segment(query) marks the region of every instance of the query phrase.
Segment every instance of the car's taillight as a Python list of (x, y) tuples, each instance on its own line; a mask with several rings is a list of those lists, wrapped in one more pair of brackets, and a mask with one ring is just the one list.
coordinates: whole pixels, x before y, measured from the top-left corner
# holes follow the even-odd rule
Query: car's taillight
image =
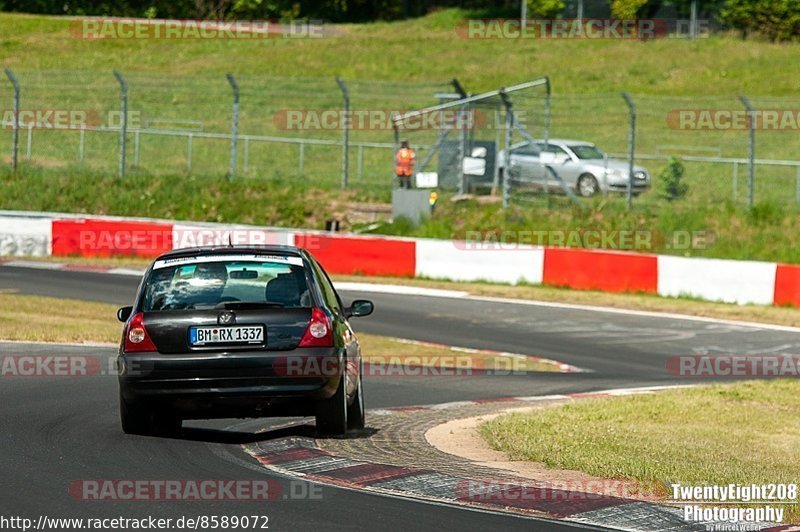
[(140, 352), (157, 351), (156, 347), (150, 338), (143, 324), (143, 313), (140, 312), (132, 317), (127, 327), (125, 334), (125, 341), (124, 348), (125, 352)]
[(327, 315), (318, 306), (311, 309), (311, 319), (303, 337), (298, 346), (299, 347), (333, 347), (333, 333), (330, 321)]

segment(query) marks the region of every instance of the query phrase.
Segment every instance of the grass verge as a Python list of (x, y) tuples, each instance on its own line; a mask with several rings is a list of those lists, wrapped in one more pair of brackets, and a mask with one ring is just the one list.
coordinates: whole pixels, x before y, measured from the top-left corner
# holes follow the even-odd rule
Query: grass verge
[[(650, 395), (584, 400), (557, 407), (503, 415), (482, 425), (479, 432), (494, 448), (508, 453), (512, 459), (539, 462), (551, 468), (577, 470), (599, 477), (655, 483), (697, 485), (796, 483), (800, 473), (796, 450), (800, 442), (800, 427), (796, 422), (800, 407), (800, 383), (796, 380), (756, 381), (666, 391)], [(796, 504), (786, 507), (788, 521), (800, 523), (800, 507)]]

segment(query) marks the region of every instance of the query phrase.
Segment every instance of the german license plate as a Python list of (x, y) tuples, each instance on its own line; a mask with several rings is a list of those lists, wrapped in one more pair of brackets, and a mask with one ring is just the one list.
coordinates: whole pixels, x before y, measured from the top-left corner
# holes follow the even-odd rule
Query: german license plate
[(232, 344), (236, 343), (253, 344), (259, 344), (263, 343), (264, 337), (264, 326), (232, 326), (228, 327), (212, 326), (200, 326), (198, 327), (191, 327), (189, 331), (189, 343), (193, 346), (204, 346), (220, 344)]

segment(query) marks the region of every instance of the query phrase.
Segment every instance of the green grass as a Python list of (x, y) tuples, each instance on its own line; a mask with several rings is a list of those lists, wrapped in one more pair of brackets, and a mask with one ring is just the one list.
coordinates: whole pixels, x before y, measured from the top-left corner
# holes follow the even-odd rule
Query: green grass
[[(649, 244), (631, 251), (702, 257), (769, 260), (800, 264), (800, 233), (794, 230), (800, 220), (797, 210), (778, 202), (759, 202), (751, 212), (731, 201), (714, 203), (666, 202), (649, 193), (637, 201), (632, 211), (626, 210), (623, 199), (612, 197), (584, 202), (581, 207), (571, 206), (564, 197), (550, 199), (550, 207), (516, 202), (505, 212), (498, 202), (488, 203), (474, 199), (453, 202), (450, 194), (441, 195), (433, 216), (416, 227), (401, 218), (392, 223), (354, 225), (347, 222), (350, 211), (364, 201), (389, 201), (389, 186), (342, 191), (335, 185), (320, 186), (306, 179), (243, 178), (232, 181), (197, 175), (154, 176), (142, 171), (133, 172), (123, 180), (105, 172), (76, 167), (64, 169), (26, 167), (16, 176), (7, 168), (0, 168), (0, 206), (5, 209), (155, 217), (159, 218), (324, 229), (325, 221), (334, 218), (344, 221), (344, 229), (382, 234), (451, 239), (471, 238), (470, 231), (482, 231), (486, 234), (508, 232), (512, 242), (517, 234), (522, 240), (533, 231), (549, 231), (556, 235), (578, 234), (582, 231), (636, 231), (649, 236)], [(689, 246), (687, 238), (694, 234), (705, 236)], [(555, 241), (543, 240), (542, 244), (560, 245)]]
[[(741, 108), (735, 95), (746, 92), (758, 108), (800, 108), (795, 79), (788, 67), (800, 61), (800, 45), (749, 41), (722, 35), (694, 41), (667, 38), (650, 42), (581, 40), (467, 40), (454, 29), (468, 12), (442, 10), (420, 19), (401, 22), (333, 26), (331, 35), (321, 39), (271, 39), (260, 41), (81, 40), (71, 36), (69, 19), (0, 13), (0, 58), (21, 77), (23, 109), (87, 109), (99, 112), (102, 119), (119, 106), (119, 87), (111, 71), (121, 69), (130, 85), (129, 107), (141, 121), (193, 119), (203, 132), (224, 133), (230, 131), (231, 91), (223, 75), (233, 71), (242, 87), (240, 133), (339, 140), (341, 130), (285, 131), (274, 120), (282, 110), (338, 108), (342, 98), (333, 76), (348, 79), (354, 109), (405, 110), (434, 103), (433, 94), (455, 76), (473, 93), (488, 90), (548, 74), (553, 84), (552, 136), (586, 138), (615, 153), (627, 148), (627, 112), (619, 92), (633, 93), (638, 107), (637, 147), (642, 154), (663, 151), (745, 157), (748, 137), (744, 132), (695, 132), (671, 130), (665, 119), (671, 110), (689, 108)], [(345, 216), (348, 201), (390, 201), (391, 150), (378, 148), (351, 149), (351, 191), (340, 193), (341, 149), (337, 146), (305, 146), (301, 168), (299, 147), (294, 144), (239, 142), (237, 182), (226, 184), (230, 146), (228, 140), (194, 138), (190, 170), (187, 138), (141, 135), (134, 154), (135, 134), (129, 134), (129, 179), (117, 182), (118, 138), (114, 132), (85, 132), (83, 162), (78, 163), (80, 132), (34, 130), (31, 137), (32, 161), (25, 161), (19, 177), (0, 169), (0, 208), (100, 213), (322, 228), (325, 218)], [(443, 197), (433, 218), (417, 229), (402, 223), (375, 229), (384, 233), (445, 238), (462, 237), (467, 230), (643, 229), (671, 234), (674, 230), (713, 232), (715, 242), (704, 249), (667, 249), (665, 244), (647, 251), (707, 256), (800, 262), (795, 168), (757, 167), (754, 212), (744, 211), (746, 168), (741, 165), (735, 194), (730, 165), (687, 162), (688, 197), (668, 204), (651, 192), (637, 199), (630, 214), (619, 196), (587, 202), (577, 210), (562, 198), (514, 196), (512, 210), (470, 202), (452, 205)], [(758, 132), (757, 157), (800, 160), (800, 137), (792, 132)], [(543, 94), (538, 90), (514, 99), (521, 121), (535, 134), (541, 133)], [(353, 130), (352, 141), (392, 142), (389, 130)], [(435, 131), (407, 134), (417, 148), (432, 143)], [(8, 161), (11, 131), (0, 128), (0, 158)], [(0, 81), (0, 110), (11, 107), (9, 83)], [(655, 175), (666, 162), (640, 161)], [(495, 139), (496, 129), (477, 131), (476, 139)], [(21, 148), (24, 160), (28, 135), (22, 133)]]
[[(509, 454), (512, 459), (540, 462), (551, 468), (579, 470), (598, 477), (663, 483), (704, 484), (742, 484), (795, 483), (800, 473), (794, 450), (800, 442), (800, 430), (795, 421), (800, 410), (797, 380), (773, 380), (676, 390), (632, 397), (584, 400), (557, 407), (504, 415), (482, 425), (479, 431), (493, 447)], [(791, 522), (798, 522), (800, 512), (796, 504), (786, 508)]]

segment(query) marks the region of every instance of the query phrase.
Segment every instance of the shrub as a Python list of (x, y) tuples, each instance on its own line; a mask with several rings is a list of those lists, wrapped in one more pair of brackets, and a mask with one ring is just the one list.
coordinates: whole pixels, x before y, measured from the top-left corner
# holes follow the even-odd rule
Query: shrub
[(675, 157), (671, 157), (667, 165), (661, 171), (658, 176), (659, 193), (661, 197), (670, 201), (684, 197), (688, 191), (688, 185), (682, 181), (685, 172), (685, 168), (681, 160)]

